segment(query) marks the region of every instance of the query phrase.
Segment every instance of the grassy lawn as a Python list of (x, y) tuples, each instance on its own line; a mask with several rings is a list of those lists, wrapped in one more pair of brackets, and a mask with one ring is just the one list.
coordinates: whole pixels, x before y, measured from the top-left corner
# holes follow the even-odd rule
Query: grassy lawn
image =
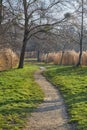
[(52, 66), (54, 67), (48, 67), (48, 68), (44, 75), (56, 86), (59, 88), (63, 96), (64, 96), (65, 102), (67, 106), (68, 111), (70, 118), (70, 123), (72, 123), (76, 124), (76, 130), (87, 130), (87, 67), (77, 68), (73, 67), (69, 67), (65, 66), (66, 67), (60, 66), (62, 67), (56, 66)]
[(33, 110), (33, 109), (37, 107), (38, 103), (41, 103), (42, 100), (44, 95), (42, 91), (36, 83), (35, 83), (33, 75), (34, 71), (38, 69), (35, 65), (28, 65), (23, 68), (25, 69), (15, 69), (8, 71), (0, 72), (0, 130), (21, 130), (26, 124), (26, 120), (27, 116), (30, 116), (30, 114)]

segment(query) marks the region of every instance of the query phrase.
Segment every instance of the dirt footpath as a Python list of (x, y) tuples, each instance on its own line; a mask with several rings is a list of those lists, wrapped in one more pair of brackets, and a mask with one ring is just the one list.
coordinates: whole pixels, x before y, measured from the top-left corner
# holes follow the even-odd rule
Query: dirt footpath
[(45, 78), (46, 77), (43, 77), (41, 73), (43, 71), (42, 67), (41, 70), (37, 71), (35, 74), (35, 78), (36, 82), (40, 85), (43, 90), (45, 94), (44, 102), (41, 104), (39, 106), (32, 114), (32, 116), (28, 119), (27, 128), (23, 130), (71, 130), (70, 126), (67, 123), (67, 115), (65, 109), (64, 103), (63, 100), (60, 95), (58, 91), (58, 90), (55, 89), (54, 86), (51, 85)]

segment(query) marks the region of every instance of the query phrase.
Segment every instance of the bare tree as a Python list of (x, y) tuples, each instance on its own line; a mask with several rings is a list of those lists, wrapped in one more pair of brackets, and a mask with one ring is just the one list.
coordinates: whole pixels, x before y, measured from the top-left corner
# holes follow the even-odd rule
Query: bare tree
[[(57, 0), (49, 0), (45, 5), (45, 1), (37, 0), (21, 0), (13, 2), (12, 0), (7, 0), (9, 8), (10, 11), (12, 15), (12, 19), (9, 20), (13, 21), (11, 20), (16, 19), (16, 22), (24, 29), (23, 42), (21, 50), (20, 59), (18, 68), (23, 68), (24, 61), (24, 57), (26, 46), (31, 37), (37, 36), (37, 33), (39, 36), (39, 33), (44, 33), (51, 32), (51, 29), (53, 33), (55, 29), (56, 31), (57, 25), (60, 29), (60, 23), (63, 22), (67, 21), (70, 16), (70, 13), (66, 13), (64, 17), (64, 13), (62, 12), (62, 8), (67, 5), (65, 3), (66, 1), (70, 2), (67, 0), (63, 1)], [(61, 12), (61, 17), (60, 17), (59, 13), (60, 14)]]
[(83, 31), (84, 21), (82, 20), (84, 20), (83, 16), (84, 12), (84, 0), (81, 0), (81, 26), (80, 39), (80, 49), (79, 60), (77, 64), (77, 66), (80, 66), (82, 63), (82, 56), (83, 46), (82, 48), (83, 42)]
[(82, 63), (82, 59), (83, 45), (83, 41), (86, 34), (84, 32), (84, 28), (86, 27), (85, 22), (86, 24), (86, 20), (84, 20), (84, 15), (86, 7), (87, 9), (86, 2), (85, 0), (73, 0), (71, 3), (72, 6), (74, 6), (74, 10), (75, 9), (73, 13), (73, 18), (71, 22), (73, 27), (75, 28), (76, 37), (76, 41), (79, 45), (79, 53), (80, 51), (79, 55), (79, 59), (77, 65), (78, 66), (80, 66)]
[[(64, 28), (63, 35), (60, 34), (62, 38), (63, 37), (65, 40), (66, 41), (67, 41), (68, 44), (68, 42), (69, 40), (71, 45), (73, 41), (74, 42), (79, 45), (79, 53), (80, 51), (79, 55), (79, 59), (77, 65), (78, 66), (80, 66), (82, 63), (82, 59), (83, 45), (83, 41), (86, 36), (85, 32), (84, 31), (85, 29), (84, 28), (86, 27), (85, 22), (86, 24), (86, 20), (84, 20), (84, 14), (86, 11), (85, 7), (86, 8), (87, 7), (86, 5), (86, 1), (84, 0), (74, 0), (69, 3), (69, 4), (74, 7), (74, 10), (72, 14), (71, 14), (70, 22), (69, 20), (68, 26), (70, 26), (74, 28), (74, 29), (73, 33), (70, 32), (70, 28), (66, 34), (65, 30), (66, 31)], [(65, 23), (65, 28), (67, 27), (67, 23)], [(67, 13), (66, 16), (69, 16), (70, 14)], [(85, 6), (84, 5), (85, 3)], [(68, 41), (67, 40), (68, 39)]]
[[(39, 22), (41, 23), (39, 25), (38, 21), (41, 20), (41, 14), (39, 17), (38, 13), (39, 11), (44, 12), (43, 15), (46, 11), (47, 15), (49, 14), (49, 10), (55, 6), (55, 5), (60, 3), (60, 0), (54, 1), (46, 7), (44, 9), (42, 5), (41, 7), (40, 4), (38, 0), (33, 0), (30, 2), (31, 1), (27, 2), (26, 0), (23, 0), (24, 16), (24, 35), (23, 44), (21, 52), (19, 65), (18, 68), (23, 68), (24, 58), (25, 51), (27, 43), (27, 42), (31, 37), (36, 35), (36, 34), (41, 32), (45, 33), (52, 29), (54, 25), (56, 25), (61, 22), (65, 20), (65, 17), (63, 17), (63, 18), (59, 20), (57, 18), (55, 21), (51, 21), (53, 20), (49, 18), (51, 23), (47, 23), (47, 19), (44, 19), (44, 23)], [(35, 16), (36, 14), (36, 18)]]

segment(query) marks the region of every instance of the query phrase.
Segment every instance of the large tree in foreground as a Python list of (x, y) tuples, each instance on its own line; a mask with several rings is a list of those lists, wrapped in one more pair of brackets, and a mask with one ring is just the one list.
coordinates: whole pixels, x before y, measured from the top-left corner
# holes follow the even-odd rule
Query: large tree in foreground
[[(61, 13), (62, 15), (61, 19), (58, 15), (57, 17), (57, 12), (58, 12), (62, 11), (62, 5), (62, 1), (58, 0), (52, 0), (54, 1), (49, 0), (49, 1), (45, 3), (45, 0), (21, 0), (13, 2), (11, 1), (13, 0), (8, 0), (9, 5), (12, 13), (13, 13), (14, 17), (16, 16), (18, 24), (21, 24), (19, 25), (23, 26), (24, 32), (23, 43), (22, 45), (20, 57), (19, 64), (18, 68), (23, 68), (24, 58), (25, 51), (27, 43), (30, 39), (30, 38), (35, 36), (40, 33), (46, 33), (51, 30), (53, 30), (53, 27), (58, 25), (60, 22), (64, 22), (65, 20), (65, 16), (64, 18), (62, 12)], [(58, 17), (60, 18), (57, 18)]]
[(62, 3), (61, 4), (60, 0), (49, 1), (45, 7), (45, 3), (44, 1), (36, 0), (26, 1), (28, 0), (23, 0), (23, 5), (24, 17), (23, 15), (24, 19), (24, 35), (22, 49), (21, 51), (19, 64), (18, 68), (23, 68), (24, 58), (25, 51), (27, 43), (31, 37), (32, 37), (36, 35), (41, 32), (46, 33), (50, 30), (54, 28), (52, 27), (56, 25), (59, 23), (65, 20), (65, 16), (64, 18), (56, 19), (56, 17), (55, 19), (56, 13), (54, 17), (52, 17), (53, 12), (52, 12), (54, 9), (53, 10), (54, 6), (58, 7), (58, 3), (60, 7)]
[(16, 1), (10, 0), (5, 0), (6, 2), (6, 6), (7, 6), (9, 10), (12, 15), (12, 19), (9, 20), (12, 21), (15, 19), (16, 23), (22, 27), (24, 31), (22, 47), (21, 50), (19, 63), (18, 68), (23, 68), (24, 60), (24, 58), (26, 46), (29, 41), (31, 37), (37, 37), (37, 33), (39, 36), (39, 33), (46, 33), (50, 31), (54, 32), (54, 29), (58, 28), (56, 27), (60, 28), (60, 24), (59, 23), (65, 22), (67, 18), (67, 15), (64, 16), (66, 3), (67, 2), (70, 0), (63, 0), (65, 1), (59, 0), (27, 0), (14, 0)]

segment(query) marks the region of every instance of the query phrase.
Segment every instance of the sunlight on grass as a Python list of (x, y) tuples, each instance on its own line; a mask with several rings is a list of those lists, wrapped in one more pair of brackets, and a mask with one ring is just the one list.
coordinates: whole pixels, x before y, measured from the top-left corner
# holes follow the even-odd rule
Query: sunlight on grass
[(35, 83), (33, 75), (34, 71), (38, 70), (37, 69), (37, 67), (33, 65), (28, 65), (23, 69), (15, 69), (8, 71), (0, 72), (0, 130), (19, 130), (26, 125), (27, 120), (26, 119), (27, 115), (33, 111), (33, 109), (37, 107), (38, 103), (41, 103), (43, 99), (43, 93), (39, 86)]
[(68, 112), (70, 116), (70, 123), (74, 123), (78, 125), (77, 126), (76, 130), (87, 130), (87, 67), (81, 67), (83, 68), (78, 67), (78, 68), (73, 67), (69, 67), (65, 66), (66, 67), (60, 66), (62, 67), (56, 66), (52, 66), (54, 67), (49, 68), (45, 73), (44, 75), (56, 86), (59, 88), (62, 93), (63, 97), (64, 95), (65, 103), (67, 104)]

